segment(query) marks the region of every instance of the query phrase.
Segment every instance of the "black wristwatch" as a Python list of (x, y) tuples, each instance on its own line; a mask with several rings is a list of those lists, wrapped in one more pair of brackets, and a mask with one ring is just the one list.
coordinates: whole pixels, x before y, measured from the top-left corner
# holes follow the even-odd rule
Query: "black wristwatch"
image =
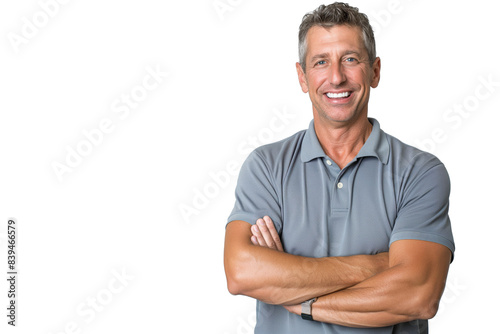
[(309, 320), (313, 321), (312, 314), (312, 305), (317, 299), (318, 298), (313, 298), (311, 299), (306, 301), (301, 304), (302, 309), (301, 318), (305, 320)]

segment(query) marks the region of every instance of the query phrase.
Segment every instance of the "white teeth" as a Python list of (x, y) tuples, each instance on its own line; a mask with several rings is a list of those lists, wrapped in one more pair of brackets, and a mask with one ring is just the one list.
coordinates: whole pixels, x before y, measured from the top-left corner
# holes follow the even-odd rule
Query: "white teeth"
[(330, 98), (344, 98), (349, 96), (351, 94), (348, 92), (345, 92), (341, 93), (327, 93), (326, 95)]

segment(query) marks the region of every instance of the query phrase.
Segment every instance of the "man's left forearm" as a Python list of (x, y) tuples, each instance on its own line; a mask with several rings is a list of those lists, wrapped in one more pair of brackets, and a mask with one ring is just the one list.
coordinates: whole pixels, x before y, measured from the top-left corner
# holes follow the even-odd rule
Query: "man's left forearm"
[[(418, 240), (403, 240), (393, 244), (391, 248), (392, 256), (391, 267), (385, 271), (374, 276), (350, 288), (324, 296), (319, 297), (312, 307), (312, 314), (315, 321), (331, 323), (351, 327), (382, 327), (410, 321), (417, 319), (431, 319), (437, 311), (439, 300), (443, 292), (451, 255), (450, 251), (442, 245)], [(300, 305), (286, 308), (292, 312), (300, 315)], [(410, 251), (410, 258), (400, 255)]]
[(419, 300), (420, 287), (415, 285), (398, 272), (400, 268), (392, 268), (351, 288), (318, 298), (313, 307), (313, 316), (315, 321), (326, 322), (351, 327), (382, 327), (418, 319), (431, 318), (434, 314), (434, 306), (426, 305)]

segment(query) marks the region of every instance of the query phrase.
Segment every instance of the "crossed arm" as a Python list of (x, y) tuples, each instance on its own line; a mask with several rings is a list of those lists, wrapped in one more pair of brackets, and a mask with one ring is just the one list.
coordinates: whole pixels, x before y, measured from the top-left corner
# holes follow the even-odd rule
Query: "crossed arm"
[(284, 253), (279, 237), (270, 218), (259, 219), (255, 226), (242, 221), (234, 221), (227, 225), (224, 259), (229, 291), (234, 294), (243, 294), (270, 304), (284, 305), (290, 312), (300, 314), (300, 303), (315, 296), (320, 298), (313, 304), (312, 315), (315, 320), (353, 327), (381, 327), (418, 319), (429, 319), (435, 315), (444, 287), (452, 253), (445, 246), (435, 243), (417, 240), (400, 240), (392, 244), (389, 253), (343, 257), (309, 258)]

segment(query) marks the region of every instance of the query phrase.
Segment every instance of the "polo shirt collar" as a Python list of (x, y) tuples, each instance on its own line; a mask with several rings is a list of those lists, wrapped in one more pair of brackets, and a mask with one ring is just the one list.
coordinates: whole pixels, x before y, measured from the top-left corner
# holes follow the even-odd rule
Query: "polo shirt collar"
[[(372, 156), (378, 158), (383, 164), (387, 164), (389, 156), (389, 146), (387, 136), (380, 128), (379, 122), (373, 118), (369, 118), (370, 123), (372, 123), (373, 127), (369, 137), (357, 155), (356, 158)], [(307, 162), (317, 158), (326, 158), (327, 156), (324, 152), (320, 144), (314, 129), (314, 120), (312, 120), (305, 134), (301, 149), (301, 158), (302, 162)]]
[(314, 124), (314, 120), (311, 120), (309, 127), (306, 131), (302, 144), (301, 151), (301, 158), (302, 162), (308, 162), (316, 158), (324, 157), (325, 158), (327, 157), (322, 148), (315, 132)]

